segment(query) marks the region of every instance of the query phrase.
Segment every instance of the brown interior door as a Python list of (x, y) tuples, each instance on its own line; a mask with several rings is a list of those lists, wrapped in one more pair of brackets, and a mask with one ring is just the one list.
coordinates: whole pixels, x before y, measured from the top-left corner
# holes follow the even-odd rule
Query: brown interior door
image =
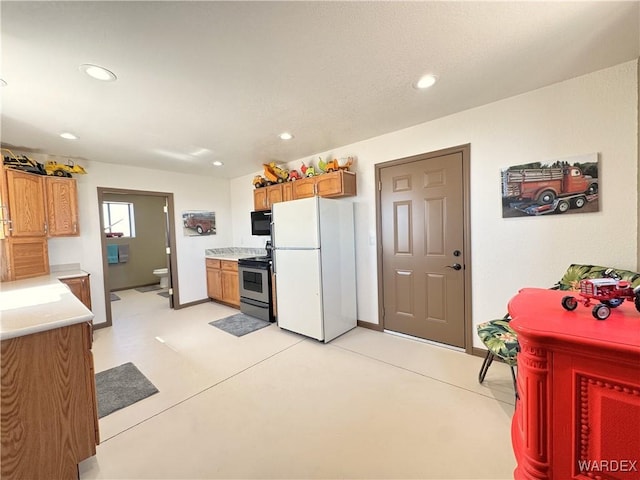
[(417, 157), (414, 161), (391, 165), (380, 169), (380, 204), (381, 214), (384, 329), (390, 330), (459, 347), (465, 347), (464, 214), (464, 201), (463, 154), (460, 151), (421, 159)]

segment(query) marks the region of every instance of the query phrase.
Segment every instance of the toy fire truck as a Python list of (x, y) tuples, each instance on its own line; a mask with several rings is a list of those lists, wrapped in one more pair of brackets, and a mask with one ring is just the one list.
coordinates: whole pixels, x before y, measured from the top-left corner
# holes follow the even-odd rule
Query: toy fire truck
[(579, 302), (588, 308), (595, 301), (600, 302), (593, 306), (592, 313), (593, 317), (599, 320), (604, 320), (610, 316), (611, 309), (619, 306), (626, 300), (634, 302), (636, 308), (640, 313), (640, 284), (634, 288), (630, 286), (629, 282), (621, 280), (619, 276), (609, 269), (605, 272), (606, 278), (585, 279), (580, 281), (580, 289), (579, 294), (582, 298), (578, 299), (573, 296), (566, 296), (562, 298), (562, 305), (566, 310), (571, 311), (575, 310)]

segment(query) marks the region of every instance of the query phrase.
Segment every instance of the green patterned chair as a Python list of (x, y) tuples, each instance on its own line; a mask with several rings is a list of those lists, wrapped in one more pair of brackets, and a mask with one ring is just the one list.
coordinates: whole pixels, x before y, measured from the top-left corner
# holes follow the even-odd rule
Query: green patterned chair
[[(502, 318), (485, 322), (477, 326), (477, 334), (487, 349), (487, 353), (479, 373), (478, 379), (481, 384), (484, 380), (487, 372), (495, 357), (499, 358), (510, 367), (517, 399), (516, 377), (517, 355), (519, 348), (516, 332), (509, 326), (510, 318), (508, 314)], [(601, 278), (606, 276), (605, 272), (609, 270), (618, 275), (621, 279), (629, 282), (632, 287), (640, 286), (640, 273), (608, 267), (578, 264), (571, 264), (559, 282), (550, 289), (573, 291), (579, 290), (580, 280), (591, 278)]]
[(517, 398), (516, 379), (515, 369), (517, 365), (517, 355), (519, 348), (516, 332), (509, 325), (510, 319), (508, 314), (501, 319), (491, 320), (478, 325), (477, 330), (478, 335), (483, 343), (487, 348), (487, 352), (478, 377), (479, 383), (483, 382), (487, 372), (495, 357), (497, 357), (504, 361), (510, 368)]

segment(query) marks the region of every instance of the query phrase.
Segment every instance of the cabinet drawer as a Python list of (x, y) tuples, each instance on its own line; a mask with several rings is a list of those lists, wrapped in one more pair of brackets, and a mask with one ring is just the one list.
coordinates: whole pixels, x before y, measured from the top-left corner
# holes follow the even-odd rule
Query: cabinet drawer
[(213, 259), (207, 258), (206, 261), (206, 268), (210, 268), (219, 269), (221, 268), (221, 260), (217, 259)]
[(222, 260), (221, 263), (221, 268), (222, 270), (233, 271), (238, 271), (238, 262), (236, 261), (226, 260)]

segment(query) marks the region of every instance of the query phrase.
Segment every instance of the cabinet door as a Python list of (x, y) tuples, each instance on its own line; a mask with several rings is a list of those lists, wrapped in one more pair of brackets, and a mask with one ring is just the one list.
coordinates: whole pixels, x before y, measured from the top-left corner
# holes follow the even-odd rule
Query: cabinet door
[[(97, 402), (97, 397), (95, 377), (95, 370), (92, 350), (93, 336), (93, 327), (92, 322), (88, 322), (83, 325), (85, 344), (85, 361), (86, 367), (87, 389), (89, 400), (89, 404), (88, 405), (90, 409), (89, 415), (93, 416), (93, 428), (95, 445), (100, 445), (99, 424)], [(95, 448), (93, 448), (91, 454), (95, 456)]]
[(230, 304), (235, 306), (239, 306), (240, 302), (239, 287), (239, 276), (237, 271), (221, 270), (222, 279), (223, 301)]
[(44, 176), (22, 172), (14, 169), (5, 169), (9, 202), (10, 236), (15, 237), (45, 237), (47, 233), (46, 228)]
[(91, 311), (90, 281), (88, 276), (81, 276), (70, 278), (60, 279), (61, 282), (66, 284), (74, 295)]
[(75, 179), (49, 176), (45, 178), (47, 204), (48, 234), (51, 237), (64, 236), (79, 236), (78, 217), (77, 185)]
[(338, 171), (316, 177), (316, 192), (318, 196), (327, 197), (350, 196), (356, 194), (355, 174), (350, 172)]
[(298, 199), (312, 197), (315, 195), (315, 183), (316, 181), (314, 177), (309, 177), (292, 182), (292, 187), (293, 199)]
[(320, 176), (316, 178), (316, 190), (318, 195), (326, 197), (331, 196), (340, 195), (342, 192), (342, 178), (340, 174), (342, 172), (332, 172)]
[(222, 300), (223, 296), (221, 270), (213, 268), (207, 268), (207, 287), (208, 297), (217, 300)]
[(16, 280), (49, 274), (48, 246), (46, 237), (33, 237), (17, 238), (11, 237), (2, 241), (5, 243), (3, 250), (3, 254), (8, 258), (3, 259), (3, 275), (2, 280)]
[(273, 204), (283, 201), (283, 184), (280, 184), (267, 187), (267, 205), (269, 210)]
[(282, 201), (288, 201), (293, 200), (293, 184), (292, 182), (288, 182), (282, 185)]
[(262, 187), (254, 190), (254, 210), (258, 211), (261, 210), (268, 210), (267, 187)]
[(45, 478), (68, 479), (77, 478), (79, 462), (95, 454), (97, 427), (93, 410), (96, 401), (89, 383), (95, 380), (89, 372), (87, 338), (84, 323), (68, 326), (2, 341), (0, 358), (2, 379), (1, 402), (3, 415), (1, 424), (0, 477), (8, 479), (30, 479)]

